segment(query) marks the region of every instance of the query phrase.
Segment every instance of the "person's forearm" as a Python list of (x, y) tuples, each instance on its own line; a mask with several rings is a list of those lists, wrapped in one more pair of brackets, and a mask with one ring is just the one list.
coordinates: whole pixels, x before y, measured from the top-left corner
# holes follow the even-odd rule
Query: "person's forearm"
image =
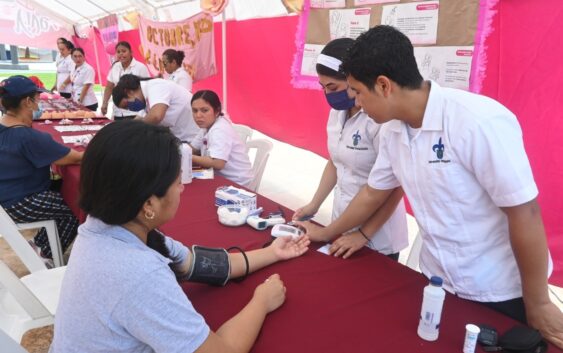
[(322, 204), (333, 189), (336, 184), (337, 180), (337, 172), (335, 167), (332, 161), (328, 160), (324, 170), (316, 192), (315, 193), (311, 201), (311, 202), (317, 209)]
[(104, 90), (103, 100), (102, 104), (103, 106), (107, 106), (109, 101), (110, 96), (111, 98), (113, 87), (114, 89), (114, 84), (108, 81)]
[[(249, 273), (251, 273), (262, 268), (274, 263), (278, 261), (278, 260), (270, 246), (266, 248), (259, 249), (246, 252), (249, 264)], [(244, 258), (241, 253), (231, 253), (229, 254), (231, 265), (231, 271), (230, 278), (236, 278), (242, 276), (246, 273), (246, 266)]]
[(89, 88), (90, 88), (91, 84), (86, 84), (82, 89), (80, 96), (80, 102), (83, 103), (85, 97)]
[(216, 334), (220, 336), (229, 347), (232, 348), (233, 352), (248, 352), (252, 347), (260, 331), (267, 313), (266, 307), (254, 297), (239, 313), (225, 323), (217, 330)]
[(522, 284), (523, 297), (526, 307), (541, 305), (550, 302), (547, 284), (548, 258), (547, 241), (539, 207), (536, 200), (534, 200), (522, 205), (503, 209), (508, 217), (510, 238), (511, 243), (520, 273)]
[(382, 206), (377, 209), (373, 214), (366, 222), (362, 224), (361, 229), (364, 234), (371, 238), (372, 235), (376, 232), (386, 223), (396, 210), (397, 206), (402, 199), (404, 194), (402, 188), (398, 187), (392, 191), (389, 197), (385, 201)]
[(384, 191), (372, 189), (368, 185), (364, 185), (352, 200), (340, 217), (335, 220), (325, 228), (321, 230), (322, 237), (326, 241), (330, 241), (339, 235), (347, 231), (364, 223), (382, 204), (389, 196), (393, 190), (388, 190), (384, 196)]
[(205, 168), (213, 168), (219, 170), (223, 169), (225, 164), (224, 161), (212, 158), (208, 156), (200, 156), (194, 155), (193, 154), (192, 159), (193, 164), (198, 165)]

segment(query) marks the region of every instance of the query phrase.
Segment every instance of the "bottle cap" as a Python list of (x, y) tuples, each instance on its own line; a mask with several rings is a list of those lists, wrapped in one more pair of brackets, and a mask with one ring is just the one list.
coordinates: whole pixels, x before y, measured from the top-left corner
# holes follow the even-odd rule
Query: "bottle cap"
[(441, 287), (442, 287), (443, 283), (443, 281), (441, 277), (437, 276), (432, 276), (430, 280), (430, 284), (434, 286)]

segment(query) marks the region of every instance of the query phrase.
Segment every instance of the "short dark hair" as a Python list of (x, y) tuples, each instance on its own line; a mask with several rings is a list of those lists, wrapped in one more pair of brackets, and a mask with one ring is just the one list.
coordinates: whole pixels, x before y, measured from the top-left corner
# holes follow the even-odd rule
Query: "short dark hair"
[[(25, 98), (29, 98), (34, 99), (37, 94), (37, 90), (24, 95), (16, 97), (6, 96), (2, 97), (0, 101), (2, 106), (6, 111), (11, 110), (18, 110), (21, 103)], [(2, 90), (0, 87), (0, 94)]]
[(169, 61), (175, 61), (178, 66), (182, 66), (182, 63), (185, 57), (185, 55), (184, 51), (179, 51), (172, 49), (168, 49), (163, 52), (163, 56), (166, 56)]
[(120, 106), (119, 105), (124, 98), (127, 98), (127, 90), (135, 90), (139, 88), (141, 79), (137, 76), (132, 74), (124, 74), (120, 79), (114, 87), (112, 91), (112, 99), (115, 105), (116, 106)]
[(64, 39), (64, 41), (62, 43), (67, 49), (71, 51), (75, 48), (73, 43), (71, 41)]
[(346, 74), (361, 82), (372, 91), (376, 79), (381, 75), (385, 76), (396, 83), (403, 88), (416, 89), (422, 85), (423, 79), (419, 71), (414, 55), (414, 49), (408, 37), (395, 28), (387, 25), (380, 25), (372, 28), (358, 37), (346, 56), (341, 66), (341, 70)]
[(215, 113), (219, 112), (219, 115), (223, 115), (222, 110), (222, 106), (220, 100), (218, 96), (214, 91), (208, 90), (201, 90), (196, 92), (193, 96), (191, 100), (192, 105), (194, 101), (198, 99), (202, 99), (210, 105), (213, 109)]
[(72, 49), (71, 53), (72, 55), (75, 51), (79, 51), (83, 55), (85, 56), (85, 52), (84, 52), (83, 48), (79, 47), (75, 47), (77, 48)]
[(132, 51), (131, 46), (127, 41), (122, 41), (118, 42), (115, 46), (116, 51), (118, 47), (121, 46), (125, 47), (126, 48), (130, 51)]
[(117, 225), (127, 223), (135, 218), (148, 198), (152, 196), (163, 197), (180, 173), (180, 160), (179, 141), (167, 128), (148, 124), (141, 121), (118, 121), (109, 124), (100, 130), (89, 143), (84, 155), (81, 168), (79, 206), (88, 214), (101, 220), (106, 224)]
[[(333, 40), (326, 44), (321, 53), (322, 54), (332, 57), (341, 61), (343, 60), (347, 53), (354, 43), (354, 40), (350, 38), (339, 38)], [(316, 63), (316, 70), (319, 75), (327, 76), (339, 80), (345, 80), (346, 76), (343, 72), (334, 70), (326, 66)]]

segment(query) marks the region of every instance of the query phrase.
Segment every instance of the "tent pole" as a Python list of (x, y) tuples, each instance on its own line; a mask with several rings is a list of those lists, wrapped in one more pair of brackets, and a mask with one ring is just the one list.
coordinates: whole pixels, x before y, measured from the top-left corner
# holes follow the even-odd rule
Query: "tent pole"
[(222, 70), (223, 74), (222, 78), (223, 90), (223, 107), (226, 113), (227, 111), (228, 103), (227, 92), (227, 64), (226, 41), (226, 34), (227, 36), (226, 29), (226, 11), (223, 11), (222, 14)]
[(97, 38), (95, 30), (93, 26), (91, 26), (91, 32), (93, 35), (94, 50), (96, 61), (96, 67), (98, 75), (98, 79), (100, 86), (100, 92), (102, 95), (102, 100), (103, 98), (103, 93), (104, 91), (102, 87), (102, 78), (98, 54), (97, 45)]

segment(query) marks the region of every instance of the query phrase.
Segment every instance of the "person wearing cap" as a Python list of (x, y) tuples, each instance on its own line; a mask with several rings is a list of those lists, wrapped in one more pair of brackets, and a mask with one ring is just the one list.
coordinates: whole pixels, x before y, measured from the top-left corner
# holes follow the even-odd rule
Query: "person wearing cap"
[[(50, 164), (63, 165), (81, 163), (82, 153), (57, 143), (49, 134), (32, 129), (32, 121), (41, 115), (39, 104), (39, 92), (45, 90), (39, 88), (26, 76), (12, 76), (0, 82), (0, 99), (6, 112), (0, 119), (0, 204), (15, 222), (22, 223), (46, 220), (55, 220), (62, 246), (64, 250), (70, 245), (77, 233), (78, 221), (63, 200), (60, 193), (50, 190)], [(51, 251), (44, 227), (37, 233), (32, 244), (46, 260), (51, 257)]]
[[(348, 86), (345, 75), (338, 70), (347, 51), (355, 41), (349, 38), (339, 38), (328, 43), (323, 49), (317, 60), (316, 70), (327, 100), (332, 109), (329, 114), (327, 129), (329, 158), (317, 189), (311, 201), (296, 211), (293, 218), (297, 220), (314, 215), (330, 193), (334, 188), (334, 197), (332, 219), (337, 219), (365, 183), (378, 155), (379, 135), (381, 125), (372, 120), (355, 104), (354, 99), (349, 97), (347, 92)], [(408, 245), (408, 233), (405, 208), (402, 198), (403, 193), (400, 187), (378, 212), (373, 214), (373, 220), (368, 220), (359, 227), (353, 227), (347, 230), (344, 235), (334, 234), (328, 237), (318, 237), (311, 240), (332, 242), (329, 252), (335, 256), (348, 257), (365, 246), (397, 260), (400, 251)], [(378, 221), (383, 217), (383, 222)]]
[(357, 102), (368, 115), (378, 123), (385, 123), (380, 134), (380, 148), (378, 158), (367, 183), (351, 202), (342, 215), (325, 229), (318, 230), (325, 236), (335, 234), (361, 223), (386, 200), (395, 188), (402, 187), (410, 202), (422, 235), (422, 248), (420, 254), (420, 269), (428, 277), (437, 275), (444, 279), (444, 288), (459, 297), (480, 303), (538, 329), (546, 339), (563, 349), (563, 314), (549, 298), (547, 280), (552, 268), (540, 209), (537, 201), (538, 191), (524, 147), (522, 132), (515, 115), (499, 103), (489, 98), (461, 90), (442, 87), (435, 82), (424, 80), (418, 69), (412, 44), (404, 34), (391, 26), (376, 26), (358, 37), (341, 65)]

